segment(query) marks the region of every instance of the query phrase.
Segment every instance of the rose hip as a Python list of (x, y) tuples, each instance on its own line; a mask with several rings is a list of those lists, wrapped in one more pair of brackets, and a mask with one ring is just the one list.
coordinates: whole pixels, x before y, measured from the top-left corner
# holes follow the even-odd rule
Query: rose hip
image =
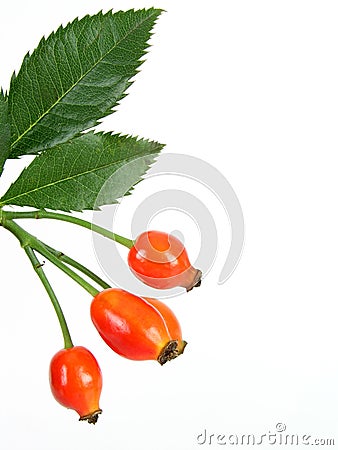
[(160, 231), (147, 231), (138, 236), (128, 255), (128, 263), (130, 268), (134, 275), (146, 284), (157, 289), (167, 289), (179, 286), (184, 287), (188, 291), (201, 284), (202, 272), (191, 265), (185, 248), (182, 242), (174, 236)]
[(79, 346), (65, 349), (58, 352), (52, 359), (50, 365), (50, 385), (54, 397), (61, 405), (74, 410), (80, 415), (80, 420), (86, 420), (90, 423), (95, 424), (98, 419), (98, 415), (102, 412), (99, 406), (99, 402), (102, 386), (102, 380), (101, 371), (95, 358), (90, 351), (83, 347)]
[(177, 319), (174, 314), (166, 305), (155, 299), (148, 299), (137, 296), (120, 289), (111, 288), (103, 291), (94, 297), (91, 306), (91, 318), (100, 335), (110, 348), (120, 355), (133, 360), (156, 360), (162, 365), (168, 361), (175, 358), (182, 353), (186, 344), (182, 339), (181, 329)]

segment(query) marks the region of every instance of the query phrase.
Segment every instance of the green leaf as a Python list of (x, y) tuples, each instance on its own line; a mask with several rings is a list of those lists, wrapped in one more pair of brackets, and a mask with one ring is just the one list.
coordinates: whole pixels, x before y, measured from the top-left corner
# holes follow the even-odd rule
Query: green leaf
[(3, 92), (1, 88), (0, 93), (0, 176), (2, 173), (4, 164), (9, 155), (10, 149), (10, 125), (8, 117), (8, 101), (7, 96)]
[(11, 153), (12, 158), (25, 154), (35, 154), (61, 143), (65, 142), (98, 123), (98, 119), (110, 114), (112, 110), (125, 95), (125, 91), (131, 84), (130, 79), (135, 76), (141, 63), (140, 59), (146, 53), (147, 43), (151, 35), (151, 30), (162, 10), (152, 8), (144, 10), (99, 14), (92, 16), (86, 16), (80, 20), (76, 19), (65, 27), (61, 27), (46, 39), (42, 39), (37, 48), (31, 55), (27, 54), (18, 75), (12, 77), (8, 102), (12, 128)]
[(37, 156), (12, 185), (0, 201), (0, 206), (7, 205), (29, 206), (40, 209), (50, 209), (66, 211), (81, 211), (87, 209), (97, 209), (102, 205), (114, 203), (121, 197), (130, 191), (134, 185), (140, 181), (147, 170), (163, 147), (160, 143), (124, 136), (89, 132), (60, 145)]

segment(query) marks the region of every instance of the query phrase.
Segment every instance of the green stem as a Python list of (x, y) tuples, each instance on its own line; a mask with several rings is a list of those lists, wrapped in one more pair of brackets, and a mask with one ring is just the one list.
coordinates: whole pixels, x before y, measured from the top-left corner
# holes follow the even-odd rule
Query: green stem
[(70, 334), (63, 312), (55, 294), (42, 268), (42, 266), (35, 254), (33, 249), (30, 246), (26, 245), (24, 249), (36, 273), (40, 279), (47, 292), (52, 303), (59, 321), (63, 336), (64, 340), (64, 349), (72, 348), (73, 346), (72, 340)]
[(121, 244), (130, 249), (134, 245), (133, 241), (129, 239), (114, 233), (104, 228), (74, 216), (52, 212), (44, 210), (35, 210), (37, 211), (24, 212), (20, 212), (2, 211), (3, 217), (9, 219), (54, 219), (69, 222), (83, 227), (93, 231), (107, 238), (115, 241)]
[(24, 248), (27, 246), (31, 247), (43, 256), (45, 257), (57, 267), (65, 273), (80, 285), (90, 294), (95, 297), (99, 291), (90, 284), (79, 275), (67, 266), (49, 251), (44, 244), (35, 237), (26, 231), (10, 219), (2, 217), (2, 225), (16, 236), (20, 242), (22, 247)]
[(44, 245), (36, 245), (36, 249), (41, 255), (45, 257), (57, 267), (65, 273), (85, 289), (88, 293), (94, 297), (98, 294), (99, 291), (86, 281), (79, 275), (67, 266), (55, 256), (44, 247)]
[(111, 286), (89, 269), (81, 264), (77, 261), (64, 254), (63, 252), (58, 251), (46, 244), (44, 244), (48, 251), (58, 258), (58, 259), (80, 271), (87, 276), (104, 289), (107, 289), (111, 287)]

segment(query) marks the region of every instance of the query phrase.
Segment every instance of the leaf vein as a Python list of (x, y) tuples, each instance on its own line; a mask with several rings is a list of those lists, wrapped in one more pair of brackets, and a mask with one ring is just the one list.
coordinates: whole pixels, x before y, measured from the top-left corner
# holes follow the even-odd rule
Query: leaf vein
[(156, 11), (142, 20), (139, 21), (134, 27), (130, 28), (122, 38), (116, 42), (112, 48), (100, 57), (91, 68), (86, 71), (76, 82), (72, 84), (70, 88), (63, 93), (45, 112), (20, 135), (17, 138), (12, 144), (12, 148), (18, 142), (48, 114), (49, 114), (51, 110), (57, 106), (63, 99), (66, 95), (70, 93), (75, 86), (80, 83), (83, 79), (87, 75), (98, 66), (102, 60), (103, 60), (122, 42), (127, 39), (130, 34), (132, 33), (144, 23), (152, 18), (156, 13)]

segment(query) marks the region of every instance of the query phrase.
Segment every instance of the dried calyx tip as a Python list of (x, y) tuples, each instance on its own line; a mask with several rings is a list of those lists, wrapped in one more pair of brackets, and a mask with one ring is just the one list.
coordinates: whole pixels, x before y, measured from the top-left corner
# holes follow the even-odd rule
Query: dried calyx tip
[(187, 292), (191, 291), (194, 287), (198, 287), (201, 285), (202, 279), (202, 274), (201, 270), (197, 269), (196, 268), (196, 273), (194, 278), (190, 286), (186, 287)]
[(182, 345), (180, 349), (179, 347), (178, 340), (172, 340), (168, 342), (168, 343), (162, 350), (160, 354), (157, 359), (158, 362), (163, 366), (166, 362), (171, 360), (182, 354), (187, 343), (186, 341), (182, 341)]
[(179, 350), (178, 355), (183, 354), (184, 351), (186, 346), (187, 346), (187, 342), (183, 340), (182, 343), (180, 351)]
[(92, 413), (85, 416), (80, 417), (79, 420), (82, 421), (86, 421), (91, 424), (96, 424), (97, 421), (99, 416), (102, 412), (102, 410), (100, 409), (98, 410), (97, 410)]
[(157, 359), (160, 364), (162, 365), (171, 360), (177, 357), (178, 355), (177, 346), (178, 348), (178, 341), (176, 340), (171, 340), (173, 341), (169, 341), (167, 345), (163, 348), (160, 354)]

